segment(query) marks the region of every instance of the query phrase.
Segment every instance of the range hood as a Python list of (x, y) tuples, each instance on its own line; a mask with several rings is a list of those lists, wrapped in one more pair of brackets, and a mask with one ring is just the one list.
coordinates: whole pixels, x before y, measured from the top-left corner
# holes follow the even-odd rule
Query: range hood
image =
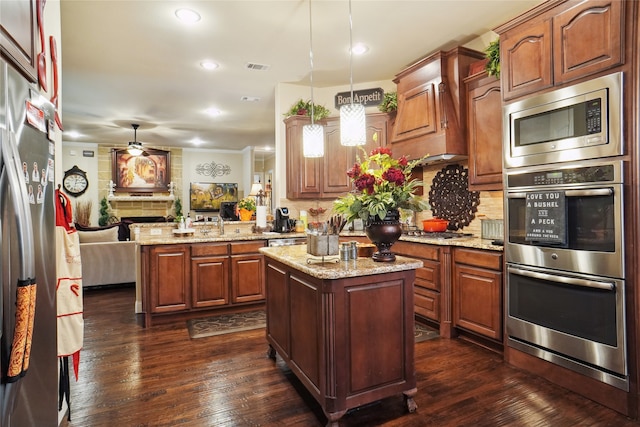
[(429, 156), (419, 163), (421, 165), (428, 165), (444, 163), (452, 163), (461, 161), (469, 159), (467, 155), (457, 154), (439, 154), (437, 155)]

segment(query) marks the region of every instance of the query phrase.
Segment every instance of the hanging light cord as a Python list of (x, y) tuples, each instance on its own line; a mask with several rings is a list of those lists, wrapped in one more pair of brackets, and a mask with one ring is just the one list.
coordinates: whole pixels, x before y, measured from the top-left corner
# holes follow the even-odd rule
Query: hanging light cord
[(350, 84), (351, 100), (351, 104), (354, 104), (353, 91), (353, 52), (352, 47), (353, 43), (352, 38), (352, 28), (353, 26), (352, 17), (351, 0), (349, 0), (349, 21), (350, 29), (349, 27), (350, 35), (350, 52), (349, 50), (350, 56)]
[(312, 45), (313, 47), (312, 28), (312, 19), (311, 0), (309, 0), (309, 26), (310, 30), (309, 34), (310, 46), (310, 55), (309, 53), (310, 61), (310, 77), (311, 99), (311, 124), (314, 125), (314, 106), (313, 83), (313, 52)]

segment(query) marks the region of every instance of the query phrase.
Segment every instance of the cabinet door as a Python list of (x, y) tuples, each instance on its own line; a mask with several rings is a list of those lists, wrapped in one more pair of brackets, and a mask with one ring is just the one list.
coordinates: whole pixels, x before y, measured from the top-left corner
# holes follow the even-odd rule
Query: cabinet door
[(410, 138), (431, 134), (435, 134), (439, 129), (437, 122), (438, 119), (437, 106), (439, 98), (437, 92), (440, 78), (438, 78), (428, 81), (403, 93), (398, 92), (398, 111), (394, 127), (393, 143), (397, 142)]
[(479, 191), (488, 190), (502, 190), (502, 100), (500, 90), (500, 81), (494, 77), (484, 73), (475, 78), (466, 81), (468, 91), (467, 100), (468, 111), (467, 120), (469, 151), (469, 190)]
[(500, 56), (503, 99), (507, 100), (547, 88), (553, 86), (552, 63), (552, 28), (551, 18), (544, 21), (527, 25), (523, 28), (518, 27), (504, 34), (500, 40)]
[(191, 264), (192, 272), (192, 307), (196, 308), (226, 305), (229, 303), (229, 256), (221, 256), (219, 257), (208, 257), (192, 258)]
[(294, 199), (317, 198), (321, 196), (322, 185), (321, 184), (321, 159), (315, 158), (305, 158), (303, 154), (302, 142), (303, 126), (310, 123), (309, 117), (304, 116), (293, 116), (285, 120), (286, 128), (287, 164), (287, 198)]
[(0, 1), (0, 51), (2, 57), (7, 59), (33, 83), (37, 80), (36, 60), (37, 56), (36, 45), (37, 21), (37, 16), (36, 9), (42, 2), (34, 0), (22, 0), (20, 1)]
[(261, 301), (265, 299), (264, 257), (262, 254), (250, 254), (246, 255), (235, 255), (231, 256), (231, 277), (232, 283), (231, 292), (232, 303), (240, 303)]
[(189, 293), (190, 289), (189, 248), (184, 245), (169, 245), (153, 247), (150, 253), (150, 279), (149, 284), (150, 288), (151, 310), (154, 313), (172, 312), (186, 310), (190, 308), (189, 300), (190, 302)]
[(557, 15), (553, 21), (554, 76), (556, 84), (566, 82), (610, 68), (614, 67), (623, 63), (623, 41), (624, 19), (623, 10), (625, 3), (621, 1), (603, 0), (588, 0)]
[(501, 303), (502, 299), (501, 294), (502, 273), (464, 265), (456, 264), (454, 268), (453, 287), (453, 321), (455, 327), (463, 328), (494, 339), (502, 339), (502, 324), (501, 320), (502, 312)]
[(339, 118), (333, 118), (328, 120), (324, 130), (325, 140), (325, 149), (323, 161), (323, 171), (322, 194), (322, 198), (334, 198), (350, 191), (351, 187), (350, 181), (346, 173), (348, 169), (352, 167), (355, 157), (356, 147), (346, 147), (341, 145), (340, 140), (340, 122)]

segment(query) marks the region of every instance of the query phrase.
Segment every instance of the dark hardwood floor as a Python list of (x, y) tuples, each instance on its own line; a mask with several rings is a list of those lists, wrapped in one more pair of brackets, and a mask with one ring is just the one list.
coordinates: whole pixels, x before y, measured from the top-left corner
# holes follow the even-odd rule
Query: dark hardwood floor
[[(323, 426), (327, 421), (319, 407), (279, 358), (275, 363), (266, 356), (267, 346), (262, 329), (193, 340), (189, 338), (185, 321), (143, 329), (134, 315), (134, 288), (85, 291), (85, 342), (81, 357), (79, 381), (71, 380), (71, 421), (63, 424), (70, 427), (107, 426)], [(528, 375), (505, 364), (498, 355), (461, 340), (437, 339), (416, 344), (417, 413), (407, 414), (400, 395), (348, 412), (340, 422), (341, 426), (635, 426), (640, 425), (615, 412), (539, 378)]]

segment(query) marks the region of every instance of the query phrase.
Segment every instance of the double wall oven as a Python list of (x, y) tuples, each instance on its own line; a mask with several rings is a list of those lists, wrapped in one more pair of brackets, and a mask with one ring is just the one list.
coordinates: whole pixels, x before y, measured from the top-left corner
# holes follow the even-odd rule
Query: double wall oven
[[(529, 99), (527, 108), (520, 103), (505, 106), (505, 125), (509, 130), (505, 146), (505, 189), (506, 329), (508, 346), (570, 369), (621, 389), (628, 390), (628, 378), (625, 318), (624, 207), (621, 115), (618, 105), (622, 87), (622, 75), (616, 74), (604, 78)], [(530, 117), (522, 112), (536, 104), (531, 114), (532, 122), (547, 126), (538, 132), (530, 125), (517, 127), (517, 120), (526, 120)], [(527, 149), (512, 149), (527, 140)], [(594, 159), (594, 145), (600, 155)], [(598, 136), (589, 140), (590, 133)]]

